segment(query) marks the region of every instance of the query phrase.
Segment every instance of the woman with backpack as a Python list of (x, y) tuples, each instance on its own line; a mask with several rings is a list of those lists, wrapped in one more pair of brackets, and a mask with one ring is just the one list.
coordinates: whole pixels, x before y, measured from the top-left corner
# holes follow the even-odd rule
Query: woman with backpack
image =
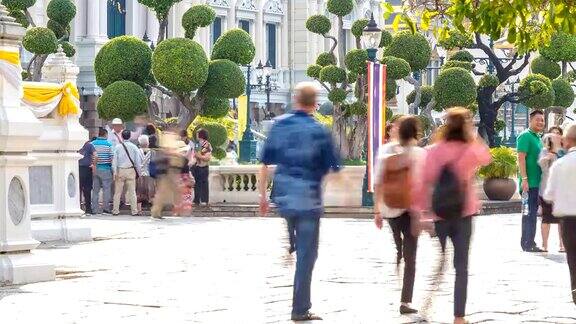
[(397, 251), (397, 265), (398, 267), (403, 256), (405, 262), (401, 297), (400, 314), (407, 314), (418, 313), (411, 306), (414, 286), (416, 255), (418, 235), (418, 223), (415, 214), (411, 212), (414, 180), (419, 178), (419, 173), (422, 169), (421, 164), (425, 158), (425, 150), (417, 146), (419, 138), (419, 120), (414, 116), (405, 116), (398, 119), (393, 127), (397, 130), (397, 141), (394, 140), (382, 146), (379, 151), (376, 179), (376, 185), (374, 198), (375, 202), (374, 222), (379, 230), (383, 225), (383, 218), (387, 218), (390, 227), (392, 231)]
[(445, 118), (445, 125), (437, 143), (428, 150), (422, 176), (418, 198), (419, 207), (422, 221), (434, 221), (435, 230), (441, 245), (443, 256), (445, 252), (447, 238), (449, 237), (454, 247), (454, 265), (456, 274), (454, 292), (454, 324), (466, 323), (464, 318), (466, 305), (468, 278), (468, 261), (470, 241), (472, 232), (472, 217), (478, 213), (481, 206), (474, 189), (475, 176), (479, 167), (488, 164), (491, 159), (489, 148), (477, 135), (473, 125), (472, 115), (468, 109), (459, 107), (449, 109)]

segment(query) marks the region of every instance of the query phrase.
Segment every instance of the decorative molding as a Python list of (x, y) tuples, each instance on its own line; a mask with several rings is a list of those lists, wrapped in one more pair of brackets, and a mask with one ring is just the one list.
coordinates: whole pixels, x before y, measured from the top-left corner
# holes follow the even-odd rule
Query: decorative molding
[(219, 7), (230, 8), (230, 4), (229, 0), (208, 0), (207, 3), (209, 5), (211, 5)]
[(264, 7), (264, 13), (280, 14), (280, 15), (284, 14), (284, 12), (280, 0), (269, 0)]
[(238, 9), (252, 11), (258, 11), (254, 0), (243, 0), (239, 1)]

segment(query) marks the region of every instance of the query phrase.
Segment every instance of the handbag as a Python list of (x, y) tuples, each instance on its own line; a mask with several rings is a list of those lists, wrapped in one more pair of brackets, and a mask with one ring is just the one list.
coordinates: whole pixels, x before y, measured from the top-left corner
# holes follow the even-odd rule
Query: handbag
[(140, 176), (139, 172), (135, 165), (134, 161), (132, 159), (126, 146), (124, 142), (122, 141), (121, 140), (117, 134), (115, 134), (118, 139), (120, 143), (123, 147), (131, 163), (136, 175), (136, 179), (138, 179)]

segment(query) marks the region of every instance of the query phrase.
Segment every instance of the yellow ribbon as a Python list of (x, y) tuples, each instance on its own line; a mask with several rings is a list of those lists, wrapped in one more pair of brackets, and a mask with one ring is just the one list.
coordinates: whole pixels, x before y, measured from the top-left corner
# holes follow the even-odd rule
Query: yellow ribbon
[(23, 99), (28, 102), (38, 104), (47, 104), (54, 100), (55, 97), (61, 94), (63, 95), (58, 105), (58, 109), (57, 111), (60, 116), (64, 116), (72, 114), (78, 114), (79, 110), (77, 102), (79, 99), (79, 92), (75, 85), (70, 82), (66, 82), (64, 85), (29, 82), (25, 82), (23, 86), (24, 88), (24, 92)]
[(0, 60), (2, 60), (14, 65), (20, 66), (20, 59), (19, 54), (18, 52), (4, 51), (0, 50)]

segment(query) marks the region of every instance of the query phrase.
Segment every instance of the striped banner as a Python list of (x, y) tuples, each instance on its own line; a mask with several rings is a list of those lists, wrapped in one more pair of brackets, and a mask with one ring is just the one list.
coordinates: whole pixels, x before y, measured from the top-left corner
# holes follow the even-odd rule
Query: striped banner
[(368, 192), (374, 192), (374, 184), (375, 166), (377, 161), (378, 151), (380, 147), (384, 144), (385, 137), (386, 117), (386, 66), (382, 64), (373, 62), (368, 62), (368, 103), (367, 107), (368, 139), (367, 165), (368, 169)]

